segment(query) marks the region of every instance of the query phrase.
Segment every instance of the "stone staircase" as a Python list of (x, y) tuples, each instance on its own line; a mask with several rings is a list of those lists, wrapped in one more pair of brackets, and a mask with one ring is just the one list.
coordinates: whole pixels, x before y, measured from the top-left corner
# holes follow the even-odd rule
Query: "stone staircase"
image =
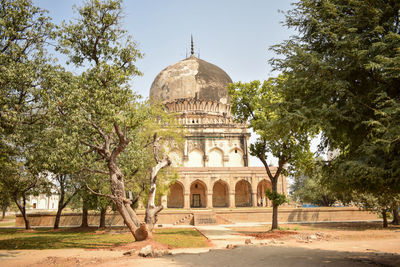
[(191, 224), (190, 222), (193, 217), (193, 214), (189, 214), (184, 217), (173, 223), (173, 225), (182, 225)]
[(194, 221), (193, 219), (194, 225), (194, 226), (205, 225), (216, 225), (218, 224), (216, 215), (214, 212), (210, 211), (206, 211), (202, 212), (196, 212), (192, 215), (194, 215)]

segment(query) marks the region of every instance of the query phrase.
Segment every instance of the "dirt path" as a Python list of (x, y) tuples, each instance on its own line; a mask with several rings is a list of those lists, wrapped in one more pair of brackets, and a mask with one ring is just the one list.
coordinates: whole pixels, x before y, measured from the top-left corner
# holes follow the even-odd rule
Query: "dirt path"
[[(267, 227), (221, 228), (205, 228), (204, 232), (216, 246), (209, 248), (171, 250), (174, 255), (157, 258), (142, 258), (133, 253), (129, 255), (124, 255), (126, 251), (131, 251), (134, 246), (128, 246), (113, 250), (95, 250), (73, 249), (47, 250), (24, 250), (0, 251), (0, 266), (138, 266), (142, 267), (151, 266), (215, 266), (219, 267), (226, 266), (313, 266), (317, 265), (332, 266), (400, 266), (400, 228), (391, 228), (387, 230), (379, 229), (379, 225), (329, 224), (321, 225), (287, 226), (292, 234), (269, 233), (265, 231)], [(240, 245), (232, 249), (216, 249), (231, 243)], [(252, 244), (245, 245), (245, 239), (249, 239)]]

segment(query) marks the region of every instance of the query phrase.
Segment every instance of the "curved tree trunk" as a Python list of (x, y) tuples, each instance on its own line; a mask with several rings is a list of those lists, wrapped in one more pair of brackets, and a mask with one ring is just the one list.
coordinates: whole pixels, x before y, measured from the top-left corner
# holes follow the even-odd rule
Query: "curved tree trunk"
[(29, 220), (26, 213), (26, 198), (24, 194), (22, 198), (23, 202), (22, 205), (20, 204), (18, 200), (18, 196), (16, 195), (14, 195), (14, 202), (15, 202), (23, 217), (25, 225), (25, 229), (27, 230), (31, 229)]
[(160, 138), (154, 133), (153, 140), (153, 154), (156, 164), (152, 169), (149, 179), (150, 181), (150, 189), (148, 197), (148, 202), (145, 215), (145, 221), (151, 234), (158, 219), (157, 216), (159, 212), (163, 209), (162, 205), (156, 207), (155, 199), (156, 195), (157, 183), (157, 176), (160, 170), (170, 165), (171, 165), (171, 160), (166, 156), (161, 159), (159, 158), (160, 144)]

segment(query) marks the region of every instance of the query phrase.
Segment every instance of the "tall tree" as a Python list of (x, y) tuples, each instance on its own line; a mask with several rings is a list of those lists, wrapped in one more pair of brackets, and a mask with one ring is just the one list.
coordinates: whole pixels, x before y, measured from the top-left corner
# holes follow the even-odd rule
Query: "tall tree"
[(272, 61), (276, 69), (284, 72), (288, 79), (283, 95), (287, 102), (292, 104), (290, 108), (303, 115), (298, 119), (304, 119), (321, 128), (323, 136), (323, 144), (331, 149), (339, 149), (340, 155), (332, 161), (331, 167), (336, 166), (341, 175), (336, 175), (339, 184), (343, 184), (345, 188), (359, 194), (371, 194), (377, 197), (384, 192), (388, 192), (387, 196), (396, 196), (400, 191), (399, 173), (400, 147), (399, 123), (400, 113), (400, 96), (399, 92), (400, 80), (399, 72), (400, 60), (400, 2), (393, 0), (382, 1), (300, 0), (286, 16), (286, 26), (298, 29), (299, 35), (274, 47), (274, 50), (281, 56)]
[(32, 168), (31, 162), (31, 152), (38, 148), (33, 142), (42, 135), (42, 131), (46, 126), (45, 121), (48, 111), (47, 100), (47, 93), (51, 87), (48, 79), (52, 77), (53, 67), (48, 64), (51, 60), (46, 57), (44, 49), (45, 43), (50, 37), (54, 27), (43, 10), (34, 6), (30, 0), (17, 0), (11, 1), (1, 0), (0, 11), (0, 121), (0, 132), (2, 152), (0, 181), (9, 192), (24, 217), (26, 228), (30, 227), (26, 215), (25, 204), (27, 195), (39, 184), (43, 176)]
[[(278, 193), (277, 186), (279, 177), (287, 172), (286, 168), (288, 164), (300, 164), (300, 162), (304, 162), (312, 156), (309, 151), (309, 139), (307, 128), (303, 125), (298, 123), (296, 114), (288, 113), (286, 108), (286, 104), (281, 95), (281, 89), (286, 80), (283, 76), (276, 78), (271, 78), (262, 84), (258, 81), (254, 81), (249, 83), (234, 83), (229, 86), (229, 94), (231, 98), (232, 110), (237, 120), (249, 123), (249, 127), (257, 134), (257, 139), (255, 143), (250, 145), (250, 153), (260, 159), (264, 166), (272, 185), (272, 192), (267, 192), (267, 196), (271, 199), (273, 207), (272, 230), (278, 229), (278, 207), (285, 202), (285, 196)], [(267, 161), (268, 152), (278, 159), (278, 164), (274, 174)]]
[(71, 63), (84, 69), (79, 78), (79, 84), (73, 89), (68, 97), (62, 100), (61, 107), (72, 111), (69, 116), (69, 124), (77, 134), (80, 143), (87, 151), (82, 154), (87, 161), (85, 163), (87, 172), (108, 176), (110, 188), (110, 194), (95, 191), (88, 183), (88, 188), (92, 193), (103, 196), (111, 200), (129, 228), (136, 241), (144, 240), (152, 234), (147, 225), (141, 222), (131, 207), (132, 201), (126, 196), (127, 188), (125, 182), (134, 178), (138, 170), (140, 158), (146, 158), (146, 142), (149, 138), (143, 134), (149, 124), (160, 119), (158, 113), (154, 114), (155, 108), (139, 101), (139, 96), (132, 93), (129, 82), (131, 78), (141, 74), (134, 65), (136, 60), (142, 56), (132, 40), (120, 26), (122, 15), (121, 1), (115, 0), (107, 0), (103, 1), (91, 0), (78, 9), (79, 18), (73, 23), (64, 23), (59, 32), (59, 45), (58, 50), (68, 55)]

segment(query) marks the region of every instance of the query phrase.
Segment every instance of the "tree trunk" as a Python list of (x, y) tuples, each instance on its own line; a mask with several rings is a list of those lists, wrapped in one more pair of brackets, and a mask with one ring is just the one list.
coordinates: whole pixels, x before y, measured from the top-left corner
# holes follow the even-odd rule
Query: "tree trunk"
[(100, 219), (99, 228), (105, 228), (106, 226), (106, 222), (105, 224), (106, 218), (106, 212), (107, 208), (101, 208), (100, 213)]
[(61, 188), (60, 197), (59, 201), (58, 202), (58, 207), (55, 219), (54, 228), (54, 229), (58, 229), (59, 227), (60, 219), (63, 207), (65, 194), (63, 188)]
[(82, 222), (80, 227), (85, 228), (89, 227), (88, 222), (88, 214), (87, 199), (86, 201), (83, 197), (82, 210)]
[(393, 218), (392, 224), (395, 225), (399, 225), (400, 223), (399, 209), (399, 205), (395, 205), (392, 210)]
[(5, 218), (7, 208), (6, 208), (2, 210), (2, 220), (6, 219)]
[[(272, 219), (272, 223), (271, 230), (275, 230), (278, 229), (278, 206), (275, 202), (274, 204), (274, 200), (272, 200), (273, 210)], [(278, 178), (273, 178), (275, 179), (270, 179), (272, 184), (272, 192), (277, 192), (277, 184)]]
[(25, 225), (25, 229), (27, 230), (31, 229), (29, 220), (28, 219), (26, 212), (26, 200), (25, 195), (22, 197), (23, 201), (22, 205), (20, 204), (18, 200), (18, 196), (14, 195), (14, 202), (15, 202), (23, 217)]
[(382, 213), (383, 223), (383, 228), (387, 228), (388, 226), (387, 216), (386, 209), (383, 209), (381, 213)]
[(152, 169), (150, 176), (150, 189), (148, 197), (148, 202), (145, 215), (145, 221), (151, 234), (158, 219), (157, 216), (159, 212), (163, 209), (162, 205), (156, 207), (155, 199), (156, 195), (157, 181), (157, 175), (161, 169), (171, 165), (171, 160), (166, 156), (161, 159), (159, 158), (160, 144), (160, 138), (154, 133), (153, 140), (153, 154), (156, 164)]
[(124, 185), (123, 177), (122, 173), (119, 168), (113, 160), (109, 160), (108, 166), (110, 173), (111, 192), (113, 197), (112, 199), (118, 211), (121, 215), (125, 223), (134, 237), (136, 241), (141, 241), (147, 239), (149, 235), (149, 230), (145, 224), (141, 224), (136, 214), (130, 206), (131, 202), (126, 196)]

